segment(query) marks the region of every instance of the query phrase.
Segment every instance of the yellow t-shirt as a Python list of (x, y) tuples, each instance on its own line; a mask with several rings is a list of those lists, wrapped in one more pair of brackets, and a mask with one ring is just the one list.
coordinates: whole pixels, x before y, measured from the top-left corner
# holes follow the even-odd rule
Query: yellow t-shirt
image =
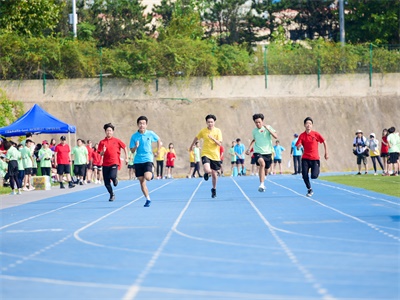
[(215, 127), (211, 130), (210, 130), (206, 127), (201, 130), (197, 135), (197, 139), (203, 139), (203, 145), (202, 149), (201, 156), (205, 156), (212, 160), (216, 161), (220, 161), (220, 151), (219, 147), (213, 140), (208, 137), (210, 135), (215, 139), (222, 142), (222, 134), (220, 129)]
[(190, 151), (189, 152), (189, 162), (194, 163), (195, 161), (194, 151), (192, 150)]
[[(156, 160), (159, 161), (161, 161), (165, 159), (165, 156), (167, 152), (167, 150), (164, 146), (160, 147), (160, 151), (159, 152), (157, 157), (156, 155)], [(153, 151), (154, 155), (157, 152), (158, 148), (154, 148)]]

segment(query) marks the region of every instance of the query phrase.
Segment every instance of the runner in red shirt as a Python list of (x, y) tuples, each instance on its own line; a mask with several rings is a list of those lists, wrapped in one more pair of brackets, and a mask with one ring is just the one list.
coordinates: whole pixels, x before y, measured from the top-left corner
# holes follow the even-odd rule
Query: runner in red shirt
[(328, 157), (328, 153), (326, 140), (317, 132), (312, 130), (313, 125), (313, 121), (311, 117), (307, 117), (304, 121), (305, 132), (301, 133), (297, 141), (295, 146), (299, 149), (303, 146), (304, 150), (302, 158), (302, 176), (305, 184), (308, 190), (307, 196), (310, 197), (314, 194), (311, 186), (308, 173), (311, 168), (311, 178), (314, 179), (318, 178), (320, 171), (320, 160), (318, 148), (318, 143), (323, 143), (325, 151), (325, 155), (324, 156), (327, 161)]
[(102, 166), (104, 183), (105, 186), (110, 195), (109, 201), (115, 201), (115, 196), (110, 181), (112, 181), (114, 186), (116, 187), (118, 183), (117, 175), (118, 171), (121, 167), (121, 158), (120, 160), (121, 148), (124, 152), (126, 165), (128, 162), (128, 157), (126, 145), (122, 141), (118, 139), (113, 137), (114, 131), (114, 126), (110, 123), (103, 125), (106, 136), (99, 144), (97, 151), (103, 158), (103, 162)]
[(55, 148), (55, 157), (54, 159), (55, 163), (55, 167), (57, 170), (57, 174), (58, 180), (60, 184), (60, 188), (63, 189), (65, 188), (63, 184), (63, 177), (64, 173), (66, 175), (69, 186), (69, 188), (73, 188), (75, 186), (72, 182), (72, 180), (70, 174), (70, 167), (71, 169), (70, 162), (71, 164), (70, 155), (70, 148), (68, 144), (66, 142), (66, 138), (65, 136), (61, 136), (60, 140), (60, 144), (58, 144)]

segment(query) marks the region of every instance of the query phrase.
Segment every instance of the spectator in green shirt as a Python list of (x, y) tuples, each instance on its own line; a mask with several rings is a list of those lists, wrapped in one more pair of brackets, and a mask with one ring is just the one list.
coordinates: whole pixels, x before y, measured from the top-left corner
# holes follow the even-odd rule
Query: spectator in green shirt
[(77, 142), (77, 146), (74, 147), (72, 151), (73, 160), (74, 168), (74, 173), (78, 180), (80, 185), (83, 185), (83, 180), (88, 162), (89, 162), (88, 151), (82, 139), (78, 139)]

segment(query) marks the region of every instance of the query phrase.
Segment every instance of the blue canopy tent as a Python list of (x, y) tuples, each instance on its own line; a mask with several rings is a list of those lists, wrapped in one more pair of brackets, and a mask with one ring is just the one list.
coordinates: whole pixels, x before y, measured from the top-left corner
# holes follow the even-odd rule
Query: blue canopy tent
[(29, 132), (33, 134), (42, 134), (65, 133), (76, 133), (76, 127), (61, 121), (44, 110), (40, 106), (35, 104), (31, 109), (13, 123), (7, 126), (0, 128), (0, 135), (6, 137), (26, 135)]

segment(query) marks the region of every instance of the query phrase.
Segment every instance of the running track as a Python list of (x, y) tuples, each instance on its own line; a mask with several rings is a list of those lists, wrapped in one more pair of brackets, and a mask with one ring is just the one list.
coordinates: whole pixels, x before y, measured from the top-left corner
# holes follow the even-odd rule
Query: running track
[[(307, 199), (305, 187), (300, 176), (281, 175), (268, 177), (266, 193), (258, 193), (258, 177), (225, 177), (219, 179), (216, 200), (210, 197), (211, 182), (198, 179), (155, 180), (148, 183), (152, 201), (151, 208), (143, 208), (144, 201), (137, 181), (121, 181), (116, 190), (117, 201), (109, 202), (103, 186), (62, 195), (0, 210), (0, 264), (0, 299), (229, 299), (289, 299), (345, 299), (381, 300), (400, 299), (400, 199), (359, 189), (333, 184), (319, 180), (313, 181), (314, 196)], [(400, 185), (394, 181), (394, 188)]]

